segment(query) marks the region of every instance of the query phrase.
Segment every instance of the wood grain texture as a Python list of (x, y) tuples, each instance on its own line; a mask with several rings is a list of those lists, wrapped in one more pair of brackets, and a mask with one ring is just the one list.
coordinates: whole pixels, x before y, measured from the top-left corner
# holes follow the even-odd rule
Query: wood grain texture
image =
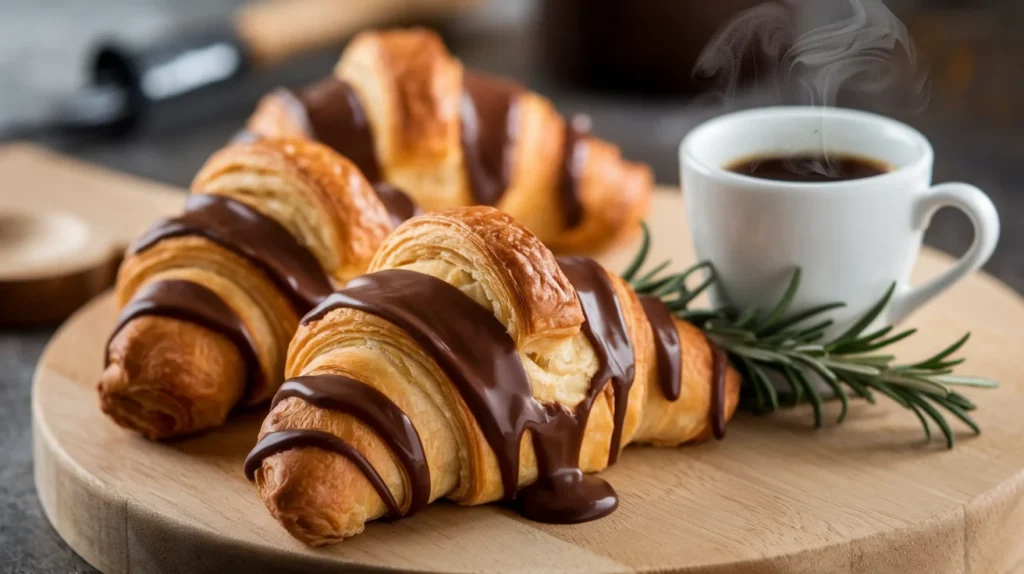
[(180, 190), (90, 165), (28, 145), (10, 145), (0, 148), (0, 269), (0, 326), (59, 322), (113, 283), (118, 263), (129, 243), (157, 218), (177, 212), (186, 198)]
[(243, 40), (254, 61), (260, 66), (279, 64), (304, 53), (335, 46), (347, 37), (361, 30), (390, 23), (413, 21), (417, 18), (441, 18), (475, 2), (468, 0), (349, 0), (341, 6), (334, 0), (264, 0), (243, 5), (234, 16), (235, 31)]
[[(1024, 300), (987, 275), (973, 275), (907, 322), (923, 331), (900, 347), (902, 357), (921, 357), (971, 329), (966, 372), (1001, 380), (1000, 390), (967, 392), (980, 408), (976, 417), (985, 433), (975, 438), (960, 426), (956, 450), (946, 451), (938, 441), (924, 446), (916, 418), (881, 399), (877, 407), (855, 401), (846, 424), (813, 431), (806, 407), (766, 417), (741, 416), (730, 425), (726, 441), (676, 449), (628, 447), (617, 465), (602, 474), (620, 493), (620, 509), (605, 519), (572, 527), (532, 523), (498, 506), (463, 508), (440, 502), (407, 520), (369, 524), (364, 534), (325, 549), (309, 549), (288, 536), (265, 509), (242, 473), (242, 460), (254, 442), (263, 411), (240, 413), (225, 428), (205, 436), (157, 445), (118, 428), (99, 413), (94, 389), (101, 365), (102, 347), (116, 314), (108, 295), (95, 300), (69, 321), (52, 340), (41, 361), (34, 381), (33, 404), (37, 488), (50, 521), (75, 550), (102, 571), (223, 571), (230, 568), (297, 570), (343, 566), (400, 571), (495, 572), (657, 572), (1020, 572), (1024, 567), (1024, 368), (1019, 359), (1024, 321)], [(658, 193), (651, 213), (655, 261), (672, 255), (680, 266), (694, 259), (679, 195)], [(949, 257), (926, 250), (916, 271), (917, 282), (950, 264)], [(631, 248), (603, 258), (614, 269), (626, 265)], [(827, 412), (833, 421), (839, 410), (834, 405)]]

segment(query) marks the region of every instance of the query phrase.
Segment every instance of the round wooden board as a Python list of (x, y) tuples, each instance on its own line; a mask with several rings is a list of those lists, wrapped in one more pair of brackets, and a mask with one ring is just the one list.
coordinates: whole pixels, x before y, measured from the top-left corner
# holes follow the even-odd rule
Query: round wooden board
[[(911, 414), (881, 399), (878, 406), (855, 402), (847, 423), (814, 431), (806, 407), (767, 417), (739, 416), (725, 441), (675, 449), (631, 447), (605, 476), (621, 495), (620, 509), (605, 519), (571, 527), (530, 522), (498, 506), (464, 508), (441, 502), (404, 521), (371, 523), (363, 534), (328, 548), (310, 549), (294, 540), (273, 520), (242, 473), (242, 460), (254, 442), (263, 412), (240, 413), (224, 428), (201, 437), (162, 444), (151, 443), (115, 426), (99, 412), (95, 393), (104, 342), (116, 316), (109, 295), (95, 300), (64, 325), (47, 348), (36, 373), (33, 395), (36, 484), (46, 513), (60, 534), (88, 561), (105, 572), (295, 570), (334, 567), (412, 571), (487, 572), (565, 571), (596, 572), (655, 571), (716, 572), (1020, 572), (1024, 567), (1024, 369), (1020, 359), (1024, 301), (988, 275), (974, 275), (909, 321), (923, 330), (899, 350), (907, 358), (922, 356), (970, 330), (967, 371), (1003, 381), (999, 390), (969, 392), (985, 434), (975, 437), (959, 425), (957, 447), (949, 452), (938, 441), (924, 445), (919, 423)], [(654, 261), (671, 255), (680, 265), (694, 259), (679, 195), (660, 193), (652, 209)], [(931, 276), (950, 263), (949, 257), (925, 250), (915, 279)], [(626, 249), (603, 259), (614, 268), (622, 268), (630, 253)]]

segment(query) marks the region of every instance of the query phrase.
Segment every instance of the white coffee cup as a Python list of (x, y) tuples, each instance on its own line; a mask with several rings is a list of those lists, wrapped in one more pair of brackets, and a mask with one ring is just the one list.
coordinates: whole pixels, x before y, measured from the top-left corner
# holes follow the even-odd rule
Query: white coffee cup
[[(847, 304), (831, 316), (837, 323), (829, 333), (836, 334), (876, 303), (895, 280), (897, 286), (890, 305), (879, 323), (896, 323), (989, 260), (999, 237), (999, 218), (992, 202), (979, 188), (963, 183), (931, 184), (934, 152), (924, 135), (907, 125), (879, 115), (839, 108), (772, 107), (727, 114), (700, 125), (687, 136), (680, 148), (683, 189), (691, 232), (699, 258), (713, 262), (719, 281), (711, 294), (714, 304), (730, 304), (739, 309), (755, 306), (770, 310), (781, 295), (795, 267), (802, 268), (801, 285), (791, 311), (838, 300)], [(831, 156), (852, 155), (880, 160), (893, 168), (887, 173), (863, 179), (808, 183), (761, 179), (729, 171), (726, 167), (754, 157), (783, 157), (796, 154), (822, 155), (823, 150)], [(918, 287), (907, 284), (931, 216), (940, 208), (949, 206), (962, 210), (974, 224), (975, 236), (971, 247), (950, 269)]]

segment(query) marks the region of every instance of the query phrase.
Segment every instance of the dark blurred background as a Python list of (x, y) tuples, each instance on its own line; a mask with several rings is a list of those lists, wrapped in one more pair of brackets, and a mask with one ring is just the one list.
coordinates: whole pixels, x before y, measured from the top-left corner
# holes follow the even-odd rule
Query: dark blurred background
[[(691, 74), (695, 58), (716, 29), (741, 10), (759, 4), (762, 0), (638, 0), (504, 0), (468, 2), (465, 9), (441, 12), (426, 20), (441, 29), (452, 51), (469, 66), (512, 76), (551, 98), (563, 113), (587, 112), (594, 117), (595, 133), (621, 145), (626, 156), (652, 163), (659, 183), (678, 184), (676, 145), (694, 124), (732, 108), (779, 103), (778, 94), (757, 82), (742, 83), (727, 100), (694, 92)], [(936, 181), (965, 180), (981, 187), (992, 196), (1004, 220), (1002, 246), (987, 268), (1019, 290), (1024, 290), (1024, 230), (1014, 224), (1024, 199), (1015, 189), (1024, 174), (1021, 100), (1024, 92), (1019, 63), (1024, 56), (1024, 3), (996, 0), (890, 0), (884, 3), (905, 23), (922, 56), (915, 66), (930, 82), (917, 110), (871, 95), (839, 102), (871, 108), (910, 122), (934, 140), (937, 153)], [(229, 20), (243, 0), (37, 0), (30, 2), (1, 0), (0, 21), (0, 122), (45, 120), (55, 102), (90, 81), (90, 57), (100, 39), (113, 38), (132, 46), (152, 45), (166, 38), (185, 38)], [(341, 43), (254, 72), (240, 80), (167, 106), (125, 139), (51, 144), (80, 158), (184, 187), (208, 155), (230, 138), (250, 113), (258, 97), (276, 85), (300, 85), (328, 74), (340, 53)], [(850, 0), (789, 0), (798, 15), (794, 26), (805, 30), (849, 14)], [(970, 243), (969, 224), (956, 213), (941, 213), (927, 236), (928, 243), (956, 254)], [(339, 13), (366, 1), (337, 0)]]
[[(619, 144), (627, 157), (651, 163), (660, 184), (678, 184), (677, 145), (691, 127), (726, 110), (795, 100), (769, 78), (777, 63), (741, 46), (735, 90), (723, 97), (721, 83), (694, 81), (691, 73), (699, 54), (712, 36), (739, 11), (761, 3), (756, 0), (481, 0), (459, 10), (439, 12), (426, 19), (441, 30), (452, 51), (468, 66), (511, 76), (552, 99), (563, 113), (590, 113), (596, 134)], [(1019, 70), (1024, 57), (1024, 3), (1006, 0), (890, 0), (884, 4), (903, 22), (917, 47), (919, 59), (894, 74), (912, 89), (911, 106), (903, 96), (869, 90), (837, 95), (839, 103), (875, 109), (913, 124), (933, 140), (937, 154), (936, 181), (964, 180), (982, 187), (997, 204), (1003, 223), (1002, 241), (987, 270), (1024, 293), (1024, 195), (1017, 190), (1024, 179), (1024, 78)], [(0, 0), (0, 124), (34, 125), (52, 118), (56, 104), (91, 82), (90, 59), (99, 40), (112, 37), (129, 45), (148, 46), (167, 38), (186, 38), (232, 18), (242, 0)], [(84, 160), (185, 187), (204, 160), (238, 130), (261, 95), (276, 85), (301, 85), (330, 73), (343, 44), (338, 42), (253, 72), (237, 81), (184, 98), (145, 117), (134, 129), (118, 138), (40, 138), (43, 143)], [(5, 571), (86, 571), (90, 569), (57, 538), (42, 516), (32, 488), (29, 414), (0, 407), (0, 446), (11, 462), (0, 467), (0, 563)], [(0, 364), (4, 369), (0, 405), (27, 405), (28, 383), (38, 355), (52, 331), (43, 329), (29, 332), (0, 332)], [(789, 0), (795, 7), (792, 28), (758, 39), (763, 44), (792, 41), (806, 31), (847, 16), (851, 0)], [(956, 255), (966, 249), (972, 238), (970, 225), (961, 214), (941, 211), (926, 236), (927, 243)], [(375, 0), (336, 0), (336, 10), (356, 12)], [(927, 73), (928, 85), (915, 93), (914, 80)], [(6, 187), (0, 180), (0, 194), (27, 192)], [(879, 79), (868, 70), (857, 77)]]

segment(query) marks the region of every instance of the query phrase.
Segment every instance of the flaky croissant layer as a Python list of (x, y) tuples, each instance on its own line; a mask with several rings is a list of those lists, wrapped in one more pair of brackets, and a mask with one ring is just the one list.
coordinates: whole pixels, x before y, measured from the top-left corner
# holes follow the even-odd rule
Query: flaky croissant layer
[(441, 497), (468, 505), (513, 498), (525, 516), (551, 522), (575, 522), (602, 517), (618, 505), (614, 490), (600, 478), (587, 475), (614, 463), (622, 446), (635, 442), (675, 445), (720, 435), (738, 402), (739, 376), (698, 329), (671, 316), (660, 302), (641, 299), (620, 279), (585, 257), (557, 259), (530, 231), (493, 207), (467, 207), (412, 218), (383, 242), (366, 274), (328, 298), (304, 318), (289, 348), (286, 375), (291, 377), (276, 398), (246, 467), (268, 509), (296, 537), (309, 544), (327, 544), (361, 532), (366, 522), (387, 515), (404, 516)]
[(371, 181), (385, 181), (407, 192), (425, 211), (477, 204), (495, 206), (511, 214), (557, 252), (597, 251), (632, 236), (647, 213), (654, 182), (648, 166), (623, 160), (619, 148), (589, 134), (589, 120), (582, 116), (569, 121), (562, 118), (548, 99), (509, 80), (468, 71), (448, 51), (437, 34), (424, 28), (362, 32), (349, 44), (330, 78), (296, 92), (279, 89), (264, 97), (247, 125), (247, 136), (297, 136), (320, 140), (353, 160)]
[(356, 167), (328, 147), (305, 139), (268, 139), (257, 142), (230, 146), (213, 155), (196, 177), (183, 215), (159, 222), (133, 245), (119, 271), (115, 295), (122, 314), (106, 348), (106, 365), (98, 386), (101, 409), (119, 424), (152, 439), (180, 436), (219, 426), (235, 406), (270, 400), (282, 380), (287, 347), (301, 316), (327, 296), (333, 288), (365, 270), (379, 243), (396, 225), (384, 204)]

